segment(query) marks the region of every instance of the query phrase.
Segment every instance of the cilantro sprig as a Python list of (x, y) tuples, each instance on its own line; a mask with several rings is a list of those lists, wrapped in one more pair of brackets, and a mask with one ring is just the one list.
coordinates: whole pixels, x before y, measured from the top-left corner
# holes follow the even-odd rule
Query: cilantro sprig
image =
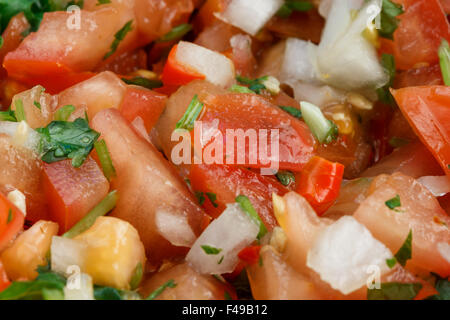
[(397, 262), (402, 266), (404, 267), (405, 266), (407, 261), (412, 258), (412, 230), (410, 230), (407, 237), (402, 245), (398, 251), (394, 256), (393, 258), (389, 259), (386, 260), (387, 265), (391, 268), (393, 268)]
[(130, 20), (114, 35), (114, 39), (110, 47), (110, 51), (106, 53), (104, 57), (103, 56), (103, 60), (105, 60), (115, 53), (120, 43), (133, 28), (132, 25), (134, 20)]
[(389, 0), (382, 0), (382, 9), (380, 15), (380, 24), (379, 35), (382, 37), (393, 40), (393, 34), (397, 28), (399, 21), (398, 16), (404, 13), (402, 5), (393, 2)]
[(52, 121), (46, 128), (39, 128), (35, 130), (40, 134), (40, 150), (42, 154), (42, 160), (47, 163), (51, 163), (67, 159), (72, 159), (72, 165), (75, 167), (80, 167), (84, 162), (87, 157), (92, 150), (100, 134), (89, 127), (88, 123), (85, 119), (79, 118), (73, 122), (61, 121)]
[(239, 83), (249, 86), (247, 88), (255, 93), (260, 94), (261, 90), (267, 89), (266, 88), (266, 86), (262, 83), (268, 79), (268, 76), (264, 76), (259, 78), (253, 79), (248, 78), (241, 76), (237, 76), (236, 79)]

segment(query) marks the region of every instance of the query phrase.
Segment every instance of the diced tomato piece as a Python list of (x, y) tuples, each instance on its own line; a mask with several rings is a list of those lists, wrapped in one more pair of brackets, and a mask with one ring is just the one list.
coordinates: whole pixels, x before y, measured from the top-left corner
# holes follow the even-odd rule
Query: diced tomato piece
[(447, 175), (450, 175), (450, 107), (450, 87), (446, 86), (423, 86), (421, 87), (409, 87), (392, 91), (399, 107), (418, 136), (436, 158)]
[(6, 289), (11, 283), (6, 272), (2, 263), (0, 259), (0, 292)]
[(443, 38), (450, 42), (450, 26), (439, 0), (395, 0), (404, 6), (405, 13), (399, 16), (400, 22), (398, 27), (393, 36), (394, 40), (382, 39), (381, 52), (385, 52), (394, 54), (397, 68), (404, 70), (413, 68), (418, 64), (426, 63), (431, 64), (438, 62), (437, 50)]
[(306, 199), (314, 209), (320, 217), (334, 202), (338, 196), (344, 172), (344, 167), (341, 163), (331, 162), (321, 157), (315, 156), (308, 162), (300, 173), (296, 177), (296, 191)]
[(394, 85), (395, 88), (400, 88), (413, 86), (434, 85), (443, 85), (442, 73), (441, 70), (440, 65), (436, 63), (431, 65), (407, 70), (398, 73), (395, 78)]
[(124, 75), (135, 71), (141, 69), (147, 69), (147, 55), (144, 49), (139, 49), (132, 51), (128, 51), (123, 53), (111, 60), (109, 59), (103, 61), (100, 65), (96, 67), (95, 71), (111, 71), (117, 74), (122, 74)]
[[(51, 84), (57, 85), (66, 81), (65, 75), (69, 75), (69, 78), (80, 77), (71, 74), (86, 71), (90, 71), (101, 62), (109, 51), (115, 35), (126, 23), (135, 17), (132, 8), (124, 8), (105, 6), (91, 12), (84, 10), (80, 10), (80, 25), (76, 27), (76, 22), (74, 18), (74, 13), (62, 11), (45, 13), (38, 31), (27, 36), (21, 43), (17, 49), (7, 54), (4, 61), (4, 66), (8, 72), (9, 76), (17, 80), (25, 80), (31, 82), (38, 82), (47, 80)], [(136, 42), (137, 30), (135, 26), (121, 42), (115, 54), (118, 55), (126, 49), (132, 49)], [(72, 85), (74, 83), (73, 79), (69, 79)], [(90, 29), (95, 25), (95, 31)]]
[[(205, 193), (205, 202), (203, 206), (210, 215), (215, 218), (219, 216), (225, 208), (226, 204), (235, 202), (235, 198), (241, 194), (247, 196), (265, 224), (267, 228), (271, 230), (277, 223), (273, 214), (272, 197), (272, 192), (283, 196), (289, 190), (275, 180), (243, 168), (226, 165), (204, 165), (206, 164), (198, 165), (192, 164), (189, 177), (193, 191)], [(211, 193), (217, 198), (212, 203), (206, 193)]]
[[(373, 236), (385, 244), (393, 253), (397, 252), (404, 242), (411, 229), (412, 235), (412, 257), (406, 264), (407, 270), (410, 266), (437, 273), (443, 277), (448, 277), (450, 273), (450, 264), (439, 247), (450, 243), (450, 233), (447, 226), (450, 225), (450, 218), (440, 206), (437, 200), (430, 191), (412, 178), (399, 173), (395, 173), (391, 175), (381, 175), (374, 180), (369, 189), (369, 194), (352, 216), (367, 227)], [(398, 196), (400, 200), (400, 206), (392, 209), (386, 205), (386, 201)]]
[[(224, 163), (231, 164), (239, 164), (257, 168), (279, 165), (279, 169), (284, 170), (300, 171), (303, 167), (315, 153), (316, 141), (306, 124), (287, 113), (258, 95), (252, 94), (244, 94), (230, 93), (219, 95), (212, 95), (201, 101), (205, 104), (202, 114), (198, 119), (202, 122), (202, 128), (214, 128), (218, 123), (218, 129), (221, 133), (224, 140), (222, 145), (224, 149)], [(234, 143), (234, 157), (226, 154), (226, 150), (233, 149), (226, 144), (234, 142), (226, 139), (230, 129), (237, 137), (230, 138), (238, 141)], [(278, 153), (272, 155), (273, 148), (276, 144), (272, 136), (273, 132), (278, 132)], [(250, 141), (245, 143), (245, 150), (239, 140)], [(238, 163), (242, 155), (245, 159), (245, 163)], [(267, 136), (261, 138), (262, 132), (266, 132)], [(208, 142), (205, 147), (210, 143), (215, 141), (216, 137)], [(266, 141), (268, 148), (263, 148)], [(245, 137), (249, 130), (249, 137)], [(258, 141), (252, 141), (254, 137)], [(268, 159), (270, 163), (266, 164)], [(268, 158), (264, 157), (265, 153)]]
[[(31, 26), (23, 13), (19, 13), (10, 20), (7, 27), (2, 35), (3, 40), (3, 44), (0, 50), (0, 62), (3, 63), (3, 60), (7, 53), (16, 49), (20, 44), (23, 39), (22, 33), (27, 30)], [(6, 73), (2, 66), (1, 68), (2, 73)]]
[(158, 265), (165, 259), (173, 259), (185, 255), (189, 246), (193, 244), (197, 236), (202, 232), (207, 216), (196, 203), (194, 197), (187, 188), (185, 183), (171, 165), (154, 146), (140, 137), (134, 132), (118, 110), (108, 109), (99, 112), (91, 121), (91, 127), (102, 134), (101, 138), (106, 141), (117, 176), (111, 182), (112, 188), (118, 191), (119, 197), (117, 204), (111, 215), (129, 222), (137, 229), (146, 249), (147, 258), (151, 264)]
[(24, 214), (14, 205), (0, 192), (0, 252), (7, 247), (11, 240), (13, 240), (18, 233), (22, 230), (24, 222)]
[(197, 15), (194, 21), (194, 25), (197, 30), (202, 30), (206, 27), (211, 25), (218, 20), (214, 14), (214, 13), (219, 12), (223, 12), (229, 0), (206, 0), (199, 10)]
[(223, 300), (227, 298), (227, 293), (232, 299), (236, 299), (236, 294), (232, 286), (213, 277), (212, 275), (200, 274), (186, 263), (175, 265), (169, 268), (153, 274), (148, 278), (144, 280), (139, 290), (143, 297), (146, 297), (159, 288), (168, 281), (172, 279), (177, 285), (173, 288), (167, 288), (155, 299), (159, 300), (207, 300), (211, 299), (216, 300)]
[(128, 86), (120, 106), (120, 111), (124, 118), (131, 123), (138, 116), (142, 118), (147, 132), (154, 126), (163, 110), (167, 99), (167, 96), (160, 94), (148, 89)]
[(253, 246), (246, 247), (239, 252), (238, 255), (239, 259), (240, 259), (245, 263), (248, 265), (252, 265), (258, 263), (260, 256), (261, 245), (251, 245)]
[(169, 54), (168, 58), (163, 70), (162, 76), (162, 80), (165, 85), (184, 85), (194, 80), (199, 79), (205, 79), (205, 75), (199, 73), (188, 66), (182, 64), (176, 60), (177, 45), (174, 45)]
[(59, 224), (59, 230), (61, 234), (69, 229), (82, 218), (107, 195), (109, 188), (109, 184), (102, 171), (97, 164), (92, 158), (88, 157), (80, 168), (74, 168), (71, 163), (71, 160), (65, 160), (48, 164), (44, 162), (44, 188), (50, 211), (51, 219)]

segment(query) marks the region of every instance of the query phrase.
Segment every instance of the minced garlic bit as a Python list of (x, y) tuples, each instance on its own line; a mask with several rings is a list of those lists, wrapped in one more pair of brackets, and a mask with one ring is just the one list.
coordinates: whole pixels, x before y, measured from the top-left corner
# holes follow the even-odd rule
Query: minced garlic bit
[(26, 121), (21, 121), (18, 125), (13, 137), (12, 136), (12, 141), (15, 146), (24, 146), (27, 140), (30, 130), (30, 128)]
[(268, 76), (267, 79), (262, 81), (262, 83), (266, 88), (266, 90), (270, 92), (272, 95), (276, 95), (279, 94), (280, 90), (280, 82), (276, 78), (272, 76)]
[(25, 217), (26, 213), (26, 199), (25, 195), (21, 192), (18, 190), (16, 189), (8, 193), (7, 198), (7, 199), (15, 205), (24, 215)]
[(275, 227), (272, 232), (272, 235), (270, 239), (270, 244), (274, 249), (280, 253), (284, 252), (287, 242), (287, 237), (285, 233), (281, 227)]
[(373, 103), (371, 102), (366, 98), (362, 95), (354, 92), (349, 92), (346, 97), (346, 101), (352, 105), (354, 107), (360, 110), (372, 110), (373, 108)]

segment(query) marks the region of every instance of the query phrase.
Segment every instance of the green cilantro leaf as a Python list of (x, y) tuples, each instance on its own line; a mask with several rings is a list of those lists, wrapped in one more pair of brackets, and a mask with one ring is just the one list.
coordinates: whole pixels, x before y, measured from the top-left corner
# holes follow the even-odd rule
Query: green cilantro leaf
[(204, 193), (199, 191), (197, 191), (194, 193), (198, 201), (200, 206), (202, 206), (204, 203), (206, 198), (204, 197)]
[(176, 129), (185, 129), (190, 131), (194, 128), (194, 124), (196, 120), (200, 114), (203, 108), (204, 104), (200, 102), (197, 95), (194, 95), (194, 96), (189, 105), (185, 113), (182, 118), (178, 121), (176, 125)]
[(380, 23), (381, 25), (379, 31), (380, 36), (389, 39), (393, 40), (393, 34), (398, 27), (399, 19), (396, 17), (404, 13), (402, 6), (393, 2), (389, 0), (382, 0), (382, 9), (380, 15)]
[(133, 28), (132, 29), (133, 20), (129, 20), (114, 36), (115, 38), (110, 47), (110, 51), (104, 55), (103, 60), (105, 60), (115, 53), (120, 43), (125, 37)]
[(254, 208), (248, 197), (247, 197), (243, 195), (238, 195), (235, 200), (240, 206), (243, 211), (259, 226), (259, 232), (257, 236), (257, 239), (261, 239), (268, 231), (256, 210)]
[(177, 285), (173, 279), (171, 279), (169, 280), (154, 291), (145, 299), (148, 300), (153, 300), (159, 296), (166, 288), (175, 288)]
[(313, 4), (311, 2), (307, 1), (290, 0), (286, 0), (282, 7), (277, 11), (276, 15), (282, 18), (287, 18), (291, 15), (293, 11), (308, 11), (313, 8)]
[(422, 288), (422, 284), (418, 283), (402, 283), (391, 282), (387, 283), (382, 283), (380, 289), (367, 289), (367, 300), (411, 300), (416, 297), (418, 293)]
[(266, 87), (263, 83), (263, 82), (268, 79), (268, 76), (264, 76), (256, 79), (251, 79), (241, 76), (237, 76), (236, 79), (239, 83), (246, 85), (248, 85), (248, 89), (258, 94), (260, 94), (261, 89), (262, 90), (267, 88)]
[(97, 2), (96, 6), (98, 6), (104, 4), (109, 4), (112, 2), (109, 0), (97, 0)]
[(218, 206), (217, 202), (216, 204), (217, 196), (215, 193), (209, 192), (207, 192), (205, 193), (208, 198), (214, 207), (217, 208)]
[(0, 121), (6, 121), (13, 122), (17, 122), (16, 115), (14, 110), (9, 110), (5, 111), (0, 111)]
[(153, 80), (142, 77), (135, 77), (131, 79), (122, 78), (122, 81), (129, 85), (135, 85), (143, 87), (150, 89), (159, 88), (163, 86), (163, 83), (159, 80)]
[(395, 255), (395, 258), (400, 265), (405, 266), (407, 261), (408, 260), (412, 258), (412, 230), (410, 230), (406, 239), (401, 247)]
[(249, 93), (254, 94), (254, 92), (247, 87), (243, 86), (242, 86), (235, 84), (229, 89), (231, 92), (244, 93)]
[(390, 54), (383, 53), (381, 57), (381, 64), (385, 70), (385, 71), (389, 76), (389, 80), (386, 85), (382, 87), (377, 89), (377, 94), (380, 101), (386, 104), (391, 105), (396, 105), (395, 101), (389, 89), (393, 84), (395, 78), (396, 72), (396, 66), (394, 56)]
[(72, 159), (72, 165), (75, 167), (80, 167), (93, 148), (100, 134), (89, 127), (88, 123), (85, 119), (79, 118), (73, 122), (59, 121), (52, 121), (46, 128), (39, 128), (35, 130), (40, 134), (40, 150), (42, 153), (42, 160), (45, 162), (50, 163), (66, 159)]
[(157, 42), (166, 42), (180, 39), (192, 30), (193, 26), (190, 24), (185, 23), (177, 26), (173, 28), (167, 33), (160, 38)]
[(398, 207), (402, 206), (401, 205), (400, 196), (397, 194), (395, 197), (390, 199), (385, 202), (385, 204), (389, 209), (394, 210)]
[(295, 183), (295, 177), (293, 173), (289, 171), (279, 171), (276, 175), (277, 178), (280, 182), (282, 184), (285, 186), (288, 186), (294, 183)]
[(206, 254), (211, 255), (215, 255), (219, 254), (222, 250), (221, 248), (216, 248), (212, 246), (206, 245), (201, 245), (201, 247)]
[(288, 113), (294, 117), (300, 119), (302, 118), (302, 115), (301, 110), (290, 106), (279, 106), (279, 108)]

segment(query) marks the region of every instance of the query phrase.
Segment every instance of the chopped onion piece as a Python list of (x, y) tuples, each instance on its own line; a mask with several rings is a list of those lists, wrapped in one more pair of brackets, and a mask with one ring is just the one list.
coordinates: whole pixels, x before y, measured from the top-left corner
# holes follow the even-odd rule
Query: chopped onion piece
[(65, 275), (70, 272), (69, 270), (74, 266), (79, 268), (81, 271), (84, 270), (85, 264), (85, 259), (87, 247), (83, 242), (58, 236), (54, 236), (52, 239), (51, 248), (51, 270), (58, 273)]
[(449, 262), (450, 262), (450, 245), (449, 243), (439, 242), (437, 245), (438, 250), (442, 257)]
[(40, 138), (39, 140), (39, 135), (36, 131), (29, 127), (29, 125), (24, 121), (18, 122), (0, 121), (0, 133), (6, 134), (10, 136), (12, 143), (16, 146), (21, 146), (34, 151), (38, 151), (39, 144)]
[(352, 19), (352, 11), (358, 3), (353, 0), (335, 0), (332, 4), (317, 52), (317, 63), (321, 78), (325, 83), (347, 90), (376, 89), (386, 84), (388, 80), (388, 76), (380, 63), (375, 49), (372, 44), (365, 39), (362, 33), (369, 23), (381, 10), (381, 0), (372, 0), (360, 9), (356, 17)]
[(344, 102), (346, 97), (346, 93), (338, 89), (325, 85), (318, 85), (310, 84), (298, 81), (290, 81), (286, 83), (293, 88), (294, 92), (295, 99), (298, 101), (307, 101), (322, 108), (329, 104), (334, 103)]
[(390, 271), (386, 263), (386, 259), (392, 258), (392, 254), (386, 246), (372, 236), (368, 229), (351, 216), (345, 216), (323, 230), (317, 237), (307, 255), (307, 266), (319, 274), (322, 280), (328, 283), (335, 289), (340, 291), (344, 294), (348, 294), (364, 286), (371, 275), (370, 270), (379, 268), (380, 276)]
[(255, 36), (278, 10), (283, 5), (284, 1), (282, 0), (232, 0), (227, 7), (225, 11), (219, 18), (238, 28), (239, 28), (253, 36)]
[(193, 69), (197, 72), (205, 75), (206, 79), (207, 80), (214, 84), (225, 87), (231, 85), (235, 77), (234, 65), (232, 61), (223, 55), (219, 53), (195, 44), (190, 42), (180, 41), (178, 45), (176, 53), (176, 60), (182, 64), (187, 66)]
[(444, 195), (450, 192), (450, 182), (449, 178), (445, 175), (443, 176), (422, 176), (416, 180), (420, 183), (430, 191), (435, 197), (439, 197)]
[[(232, 272), (238, 263), (238, 254), (241, 250), (255, 241), (259, 231), (258, 225), (241, 209), (239, 204), (228, 204), (227, 207), (220, 216), (209, 225), (195, 242), (185, 259), (199, 272), (203, 274), (222, 274)], [(213, 247), (221, 251), (217, 254), (207, 254), (201, 246), (206, 246)]]
[(155, 218), (155, 222), (158, 230), (160, 234), (172, 244), (178, 246), (191, 247), (195, 241), (196, 237), (189, 224), (187, 217), (174, 213), (172, 213), (168, 210), (162, 209), (156, 210)]
[(296, 81), (303, 81), (309, 83), (320, 83), (319, 76), (316, 65), (317, 47), (316, 45), (310, 42), (294, 38), (288, 38), (286, 41), (286, 45), (280, 72), (280, 80), (285, 82)]
[(336, 127), (330, 120), (326, 119), (322, 112), (320, 108), (308, 102), (304, 101), (300, 102), (301, 106), (301, 110), (302, 116), (304, 120), (312, 132), (316, 137), (320, 143), (329, 143), (335, 136), (337, 132), (333, 132)]
[(9, 201), (11, 201), (26, 217), (26, 198), (24, 194), (20, 191), (17, 189), (14, 190), (8, 193), (7, 197)]
[(92, 278), (87, 274), (81, 273), (72, 277), (74, 278), (69, 278), (65, 287), (64, 288), (64, 300), (94, 300), (94, 291)]

